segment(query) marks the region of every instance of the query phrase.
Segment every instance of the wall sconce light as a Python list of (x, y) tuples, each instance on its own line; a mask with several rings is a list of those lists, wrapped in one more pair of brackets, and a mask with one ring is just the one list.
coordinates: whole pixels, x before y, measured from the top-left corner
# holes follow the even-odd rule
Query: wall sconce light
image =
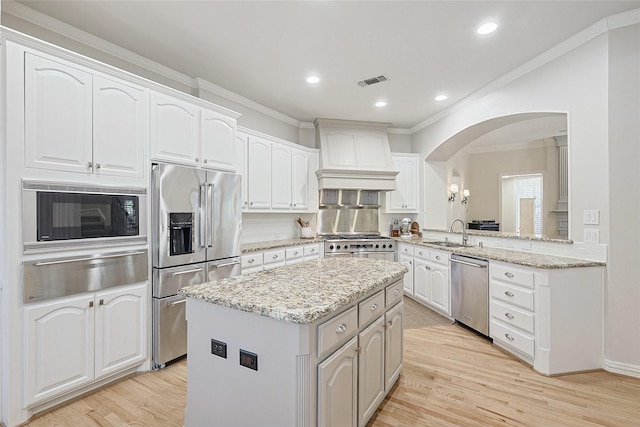
[(449, 203), (453, 203), (455, 200), (457, 192), (458, 194), (459, 188), (457, 184), (450, 184), (449, 191), (450, 191), (450, 195), (448, 199)]
[(465, 204), (468, 202), (468, 198), (470, 194), (470, 193), (469, 189), (464, 189), (462, 193), (463, 197), (461, 201), (461, 204)]

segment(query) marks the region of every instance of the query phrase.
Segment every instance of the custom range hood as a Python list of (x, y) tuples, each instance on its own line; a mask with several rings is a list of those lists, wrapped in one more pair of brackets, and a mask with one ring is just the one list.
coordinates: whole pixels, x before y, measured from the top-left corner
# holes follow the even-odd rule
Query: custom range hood
[(316, 128), (316, 139), (317, 145), (320, 149), (320, 169), (316, 172), (319, 189), (343, 189), (389, 191), (396, 189), (396, 176), (398, 172), (393, 167), (387, 132), (388, 123), (340, 120), (318, 118), (313, 121)]

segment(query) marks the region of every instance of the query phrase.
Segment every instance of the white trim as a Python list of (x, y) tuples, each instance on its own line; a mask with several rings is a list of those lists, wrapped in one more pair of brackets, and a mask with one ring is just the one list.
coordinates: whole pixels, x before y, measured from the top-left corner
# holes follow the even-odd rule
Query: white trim
[[(549, 138), (543, 138), (537, 140), (506, 144), (481, 146), (477, 147), (467, 148), (468, 147), (462, 148), (469, 154), (488, 153), (498, 151), (508, 151), (529, 149), (550, 147), (555, 145), (555, 141), (549, 141)], [(538, 141), (544, 141), (541, 143)]]
[(605, 358), (603, 365), (603, 369), (609, 372), (628, 376), (633, 377), (640, 378), (640, 365), (636, 365), (618, 362), (612, 361)]
[(465, 107), (492, 92), (531, 72), (540, 67), (556, 59), (587, 42), (607, 32), (612, 29), (634, 24), (640, 23), (640, 9), (634, 9), (601, 20), (590, 26), (522, 65), (449, 107), (433, 115), (410, 129), (411, 134), (415, 133)]

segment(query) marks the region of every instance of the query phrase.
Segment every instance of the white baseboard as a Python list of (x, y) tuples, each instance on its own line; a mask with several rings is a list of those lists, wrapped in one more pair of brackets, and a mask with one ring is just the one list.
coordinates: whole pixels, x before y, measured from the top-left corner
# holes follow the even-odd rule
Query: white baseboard
[(603, 368), (604, 369), (609, 372), (620, 374), (633, 377), (640, 378), (640, 365), (635, 365), (617, 362), (605, 359), (604, 361)]

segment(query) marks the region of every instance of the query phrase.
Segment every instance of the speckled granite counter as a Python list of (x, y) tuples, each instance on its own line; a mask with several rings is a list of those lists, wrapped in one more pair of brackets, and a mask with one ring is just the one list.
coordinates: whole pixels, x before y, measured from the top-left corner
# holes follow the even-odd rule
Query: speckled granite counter
[(308, 324), (324, 318), (372, 291), (400, 279), (408, 271), (406, 267), (396, 262), (363, 258), (327, 258), (236, 277), (186, 287), (180, 290), (181, 295), (215, 304), (298, 324)]
[[(523, 240), (558, 243), (571, 244), (574, 242), (568, 239), (541, 237), (519, 235), (512, 233), (497, 231), (484, 230), (466, 229), (466, 234), (471, 236), (488, 237), (504, 238), (508, 239)], [(444, 229), (423, 229), (423, 231), (428, 232), (448, 233), (448, 230)], [(463, 234), (458, 231), (454, 231), (453, 234)]]
[(395, 238), (398, 242), (411, 244), (450, 252), (479, 257), (491, 260), (501, 261), (531, 267), (543, 269), (559, 269), (566, 268), (587, 267), (606, 266), (606, 263), (595, 261), (549, 255), (505, 249), (486, 247), (481, 248), (477, 246), (459, 247), (444, 247), (423, 242), (423, 240), (437, 240), (418, 236), (414, 236), (410, 239)]
[(311, 239), (294, 238), (290, 239), (275, 240), (259, 242), (247, 243), (242, 244), (242, 253), (248, 253), (277, 248), (304, 245), (312, 243), (322, 242), (324, 239), (316, 237)]

